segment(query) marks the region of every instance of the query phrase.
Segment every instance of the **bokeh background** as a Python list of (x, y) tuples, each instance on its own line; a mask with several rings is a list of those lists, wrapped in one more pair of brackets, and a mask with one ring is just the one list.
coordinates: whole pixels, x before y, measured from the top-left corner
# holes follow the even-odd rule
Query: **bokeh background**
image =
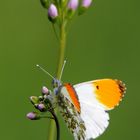
[[(139, 129), (140, 131), (140, 100), (140, 93), (139, 89), (140, 73), (140, 7), (139, 9), (140, 2), (137, 0), (119, 0), (115, 1), (111, 0), (95, 0), (90, 8), (83, 16), (75, 17), (70, 26), (67, 42), (67, 48), (66, 53), (67, 63), (63, 77), (63, 82), (69, 82), (74, 84), (90, 80), (107, 77), (121, 79), (127, 84), (127, 93), (120, 106), (110, 112), (110, 125), (105, 133), (97, 139), (100, 140), (107, 140), (109, 139), (118, 140), (128, 139), (126, 140), (139, 139), (140, 137)], [(45, 85), (50, 88), (51, 86), (51, 79), (46, 75), (35, 67), (37, 63), (41, 65), (54, 75), (56, 70), (58, 55), (58, 43), (53, 33), (51, 25), (47, 19), (47, 13), (41, 6), (39, 0), (11, 0), (4, 1), (0, 1), (0, 106), (1, 110), (0, 119), (0, 139), (7, 140), (47, 140), (49, 120), (33, 121), (26, 120), (26, 113), (35, 110), (29, 101), (29, 96), (34, 95), (40, 95), (41, 86)], [(61, 117), (59, 117), (61, 128), (61, 140), (73, 140), (72, 136), (67, 129)]]

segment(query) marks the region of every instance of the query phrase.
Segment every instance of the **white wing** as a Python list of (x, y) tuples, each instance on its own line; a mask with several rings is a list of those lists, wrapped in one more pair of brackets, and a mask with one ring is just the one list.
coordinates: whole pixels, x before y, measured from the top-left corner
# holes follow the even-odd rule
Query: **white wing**
[(75, 85), (74, 87), (78, 96), (80, 104), (81, 110), (80, 116), (84, 122), (86, 130), (85, 131), (85, 140), (94, 139), (96, 138), (104, 132), (107, 127), (109, 123), (109, 116), (107, 112), (104, 109), (99, 103), (96, 99), (94, 94), (93, 93), (93, 88), (90, 84), (86, 83), (87, 84), (83, 83), (85, 84)]

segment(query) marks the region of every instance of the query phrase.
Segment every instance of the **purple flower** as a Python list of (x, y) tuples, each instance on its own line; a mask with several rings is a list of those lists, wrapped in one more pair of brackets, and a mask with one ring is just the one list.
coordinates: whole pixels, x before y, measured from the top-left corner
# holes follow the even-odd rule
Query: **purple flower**
[(43, 95), (47, 95), (49, 92), (48, 88), (44, 86), (42, 88), (42, 93)]
[(71, 10), (76, 10), (78, 6), (79, 2), (78, 0), (69, 0), (68, 4), (68, 8)]
[(82, 4), (81, 5), (86, 8), (87, 8), (91, 5), (92, 1), (93, 0), (82, 0)]
[(45, 111), (46, 109), (45, 105), (41, 103), (42, 104), (38, 104), (37, 107), (41, 112)]
[(58, 12), (56, 6), (54, 4), (50, 4), (48, 11), (48, 16), (53, 19), (54, 19), (58, 16)]
[(31, 112), (27, 114), (26, 117), (31, 120), (35, 120), (39, 119), (38, 114), (35, 112)]

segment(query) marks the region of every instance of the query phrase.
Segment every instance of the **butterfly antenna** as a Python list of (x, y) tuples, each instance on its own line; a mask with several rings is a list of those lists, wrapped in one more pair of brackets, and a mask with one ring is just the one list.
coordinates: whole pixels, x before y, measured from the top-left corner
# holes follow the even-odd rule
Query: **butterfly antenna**
[(65, 59), (61, 70), (60, 76), (60, 80), (61, 80), (63, 73), (66, 62), (66, 61)]
[(36, 66), (42, 70), (42, 71), (48, 75), (53, 79), (55, 79), (51, 74), (39, 65), (37, 64)]

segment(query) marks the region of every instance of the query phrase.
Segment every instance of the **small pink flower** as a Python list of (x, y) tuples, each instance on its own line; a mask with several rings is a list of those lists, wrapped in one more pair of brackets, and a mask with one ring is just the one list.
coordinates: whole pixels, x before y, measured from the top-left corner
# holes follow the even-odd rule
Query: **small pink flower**
[(86, 8), (87, 8), (91, 5), (92, 1), (93, 0), (82, 0), (82, 4), (81, 5)]
[(44, 94), (45, 95), (49, 93), (49, 91), (47, 87), (43, 86), (42, 89), (42, 94)]
[(39, 119), (38, 114), (35, 112), (31, 112), (27, 114), (26, 117), (31, 120), (35, 120)]
[(68, 4), (68, 8), (71, 10), (76, 10), (78, 6), (79, 2), (78, 0), (69, 0)]
[(41, 103), (37, 105), (37, 108), (42, 112), (46, 110), (46, 108), (44, 104)]
[(48, 11), (48, 16), (53, 19), (54, 19), (58, 16), (58, 12), (56, 6), (54, 4), (50, 4)]

